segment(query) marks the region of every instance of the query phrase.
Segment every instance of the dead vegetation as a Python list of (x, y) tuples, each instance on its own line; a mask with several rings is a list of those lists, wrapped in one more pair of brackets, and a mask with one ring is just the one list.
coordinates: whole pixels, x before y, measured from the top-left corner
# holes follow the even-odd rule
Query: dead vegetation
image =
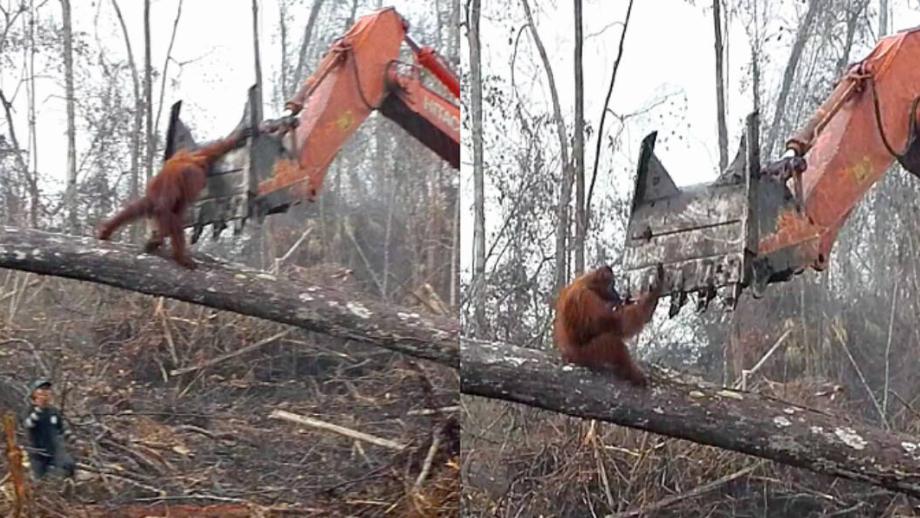
[[(35, 512), (49, 516), (333, 516), (338, 515), (445, 516), (458, 514), (460, 435), (457, 408), (458, 378), (454, 370), (430, 363), (418, 363), (386, 350), (211, 309), (68, 280), (5, 271), (3, 278), (0, 348), (0, 405), (3, 411), (20, 411), (24, 402), (24, 386), (33, 376), (50, 375), (56, 382), (57, 405), (62, 407), (79, 439), (73, 449), (80, 468), (73, 489), (58, 480), (43, 482), (34, 489)], [(325, 430), (271, 417), (281, 410), (405, 445), (395, 450)], [(3, 513), (11, 511), (17, 500), (8, 489), (3, 496)], [(346, 281), (318, 271), (330, 283)]]
[[(526, 516), (541, 513), (557, 516), (601, 516), (614, 509), (614, 516), (803, 516), (913, 516), (911, 498), (871, 486), (821, 475), (750, 456), (598, 422), (573, 418), (537, 409), (463, 395), (463, 506), (470, 516)], [(859, 412), (839, 386), (819, 380), (786, 383), (760, 382), (754, 389), (767, 395), (839, 415)], [(907, 406), (896, 418), (901, 430), (916, 431), (916, 421)]]

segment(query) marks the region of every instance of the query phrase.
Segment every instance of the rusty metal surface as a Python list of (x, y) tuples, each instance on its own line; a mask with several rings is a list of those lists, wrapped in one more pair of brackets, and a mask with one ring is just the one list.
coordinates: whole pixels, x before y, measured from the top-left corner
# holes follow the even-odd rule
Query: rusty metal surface
[[(240, 233), (250, 215), (250, 202), (255, 193), (257, 169), (254, 165), (264, 167), (268, 156), (279, 153), (280, 145), (274, 137), (264, 134), (258, 134), (248, 140), (245, 146), (229, 152), (215, 162), (208, 173), (206, 185), (199, 197), (186, 213), (184, 225), (193, 229), (191, 240), (196, 242), (206, 227), (211, 226), (212, 234), (215, 238), (228, 226), (232, 226), (235, 235)], [(256, 106), (260, 97), (256, 86), (250, 88), (247, 102), (238, 128), (258, 124), (261, 118), (261, 109)], [(177, 102), (171, 114), (168, 135), (183, 138), (194, 145), (194, 140), (181, 120)], [(181, 149), (182, 141), (173, 143), (174, 149)]]
[[(902, 152), (908, 144), (909, 134), (912, 103), (920, 93), (920, 30), (915, 29), (897, 33), (882, 39), (864, 60), (855, 69), (859, 74), (848, 74), (835, 89), (835, 93), (856, 84), (851, 95), (838, 111), (825, 123), (805, 157), (808, 167), (803, 176), (805, 210), (811, 221), (835, 235), (855, 206), (889, 168), (894, 160), (882, 138), (882, 133), (896, 152)], [(826, 244), (819, 253), (828, 256), (832, 242), (825, 240)], [(877, 121), (874, 99), (877, 95), (879, 114)]]
[(295, 132), (296, 152), (303, 175), (295, 177), (272, 177), (260, 183), (259, 193), (263, 195), (288, 187), (295, 183), (306, 181), (306, 198), (311, 199), (318, 194), (330, 164), (343, 145), (389, 93), (385, 80), (388, 63), (398, 57), (407, 24), (393, 8), (387, 8), (361, 18), (341, 39), (336, 42), (320, 63), (315, 74), (306, 80), (292, 103), (303, 107), (298, 114), (299, 124)]
[[(258, 127), (259, 131), (241, 149), (233, 150), (217, 160), (209, 173), (206, 187), (186, 216), (185, 226), (193, 228), (192, 241), (196, 241), (209, 225), (215, 238), (229, 225), (239, 234), (248, 218), (286, 211), (292, 205), (316, 198), (329, 166), (341, 148), (373, 111), (378, 109), (455, 168), (460, 168), (460, 108), (421, 83), (418, 67), (397, 62), (408, 24), (393, 8), (385, 8), (361, 18), (328, 51), (313, 74), (305, 80), (295, 96), (285, 104), (293, 113), (276, 120), (263, 122), (258, 92), (252, 87), (239, 127)], [(167, 156), (184, 147), (195, 147), (195, 141), (179, 117), (180, 103), (176, 103), (171, 114), (167, 142)], [(449, 76), (446, 66), (436, 70)]]
[(665, 268), (664, 291), (672, 297), (672, 317), (691, 293), (697, 293), (704, 308), (717, 293), (731, 307), (741, 289), (749, 281), (751, 260), (755, 248), (758, 230), (755, 219), (760, 172), (756, 113), (748, 118), (747, 131), (734, 161), (715, 183), (678, 188), (654, 153), (655, 133), (651, 134), (643, 140), (623, 259), (623, 289), (627, 297), (634, 298), (649, 288), (657, 265), (661, 263)]
[(629, 228), (629, 239), (640, 239), (653, 230), (656, 236), (680, 232), (689, 228), (702, 228), (724, 226), (744, 220), (746, 213), (746, 198), (748, 194), (744, 184), (732, 184), (711, 186), (701, 184), (683, 188), (674, 196), (643, 202), (633, 211), (634, 217)]
[(640, 162), (627, 239), (624, 265), (629, 297), (644, 289), (650, 266), (659, 261), (665, 264), (668, 288), (679, 303), (692, 291), (711, 297), (713, 289), (726, 288), (736, 295), (743, 289), (753, 287), (756, 297), (768, 283), (784, 281), (808, 267), (820, 270), (826, 268), (833, 243), (851, 211), (896, 159), (909, 171), (920, 176), (920, 137), (918, 133), (920, 84), (920, 30), (913, 29), (883, 38), (865, 59), (851, 68), (811, 119), (786, 145), (797, 154), (760, 168), (755, 134), (748, 123), (748, 141), (729, 169), (714, 184), (678, 189), (652, 152), (654, 139)]
[(392, 92), (380, 106), (380, 113), (397, 124), (456, 169), (460, 167), (460, 144), (461, 135), (459, 107), (422, 85), (417, 69), (392, 62), (388, 72), (388, 83)]

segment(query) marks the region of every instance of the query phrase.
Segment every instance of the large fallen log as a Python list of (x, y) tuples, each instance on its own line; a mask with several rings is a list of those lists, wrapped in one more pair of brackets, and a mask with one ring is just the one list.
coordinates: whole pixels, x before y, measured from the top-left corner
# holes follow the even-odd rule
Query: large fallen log
[(346, 339), (360, 341), (417, 357), (435, 361), (455, 368), (459, 367), (458, 335), (459, 323), (453, 319), (425, 315), (372, 300), (358, 300), (336, 289), (317, 285), (307, 286), (265, 272), (196, 255), (198, 270), (187, 270), (160, 256), (142, 253), (137, 247), (99, 241), (95, 239), (0, 226), (0, 267), (95, 282), (147, 294), (163, 296), (279, 322)]
[(595, 419), (756, 456), (820, 473), (865, 482), (914, 496), (920, 496), (920, 438), (893, 433), (771, 398), (703, 384), (690, 384), (669, 379), (653, 379), (650, 389), (638, 389), (607, 376), (581, 368), (561, 365), (556, 356), (503, 343), (461, 338), (461, 392), (519, 403), (579, 417)]

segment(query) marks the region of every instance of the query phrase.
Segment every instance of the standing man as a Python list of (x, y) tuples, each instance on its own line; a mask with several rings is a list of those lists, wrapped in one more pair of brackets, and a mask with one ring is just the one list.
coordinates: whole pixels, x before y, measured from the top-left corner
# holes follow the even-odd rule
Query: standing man
[(43, 478), (53, 468), (57, 468), (63, 471), (66, 476), (73, 477), (75, 469), (75, 463), (66, 450), (64, 440), (70, 440), (73, 435), (65, 423), (60, 411), (52, 406), (53, 401), (52, 384), (48, 379), (38, 379), (29, 386), (30, 407), (23, 423), (27, 431), (30, 442), (29, 457), (35, 479)]

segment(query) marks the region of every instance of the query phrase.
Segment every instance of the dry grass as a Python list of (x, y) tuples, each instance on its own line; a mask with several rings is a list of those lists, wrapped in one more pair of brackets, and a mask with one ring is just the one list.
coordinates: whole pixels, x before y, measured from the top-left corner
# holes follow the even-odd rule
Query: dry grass
[[(171, 516), (208, 511), (204, 506), (216, 506), (223, 516), (279, 516), (283, 515), (440, 516), (457, 515), (459, 435), (456, 413), (423, 411), (457, 405), (458, 377), (453, 370), (432, 364), (418, 364), (386, 350), (294, 329), (279, 340), (206, 368), (171, 377), (170, 371), (194, 366), (280, 333), (286, 326), (195, 306), (72, 281), (15, 274), (0, 279), (0, 337), (0, 409), (20, 410), (24, 400), (20, 387), (47, 369), (55, 380), (57, 397), (78, 436), (76, 458), (84, 466), (76, 484), (68, 493), (56, 480), (35, 488), (37, 513), (50, 516), (117, 516), (134, 516), (134, 511), (155, 517), (169, 505)], [(399, 453), (339, 436), (268, 418), (272, 409), (284, 409), (410, 445)], [(426, 478), (415, 488), (435, 434), (441, 435)]]
[[(673, 516), (753, 517), (768, 516), (903, 516), (913, 503), (905, 497), (870, 486), (824, 476), (745, 455), (625, 428), (572, 418), (527, 407), (463, 396), (463, 505), (467, 516)], [(850, 413), (844, 394), (830, 384), (815, 381), (784, 384), (767, 383), (755, 388), (773, 396), (834, 413)]]

